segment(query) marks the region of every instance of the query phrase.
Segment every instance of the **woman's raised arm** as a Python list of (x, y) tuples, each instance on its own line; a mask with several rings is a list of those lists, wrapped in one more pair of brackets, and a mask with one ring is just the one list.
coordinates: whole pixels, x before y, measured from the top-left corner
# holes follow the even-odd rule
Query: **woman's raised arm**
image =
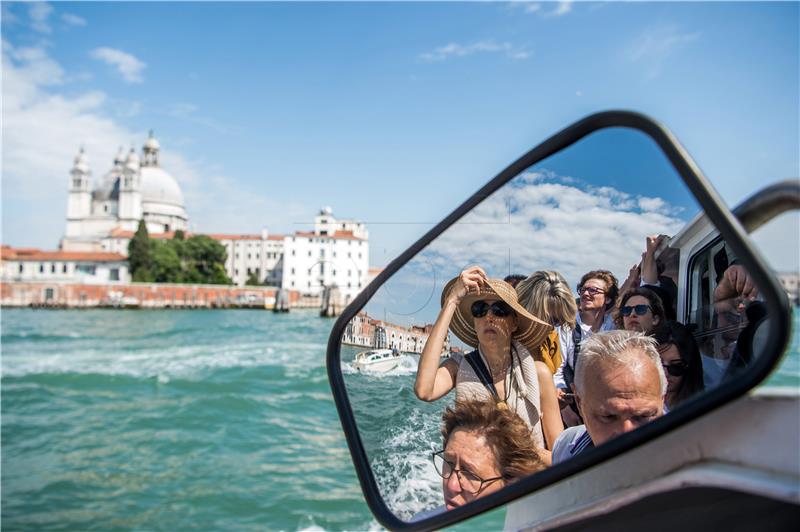
[(471, 290), (480, 291), (481, 286), (487, 278), (485, 273), (480, 267), (474, 266), (462, 272), (457, 281), (446, 296), (445, 302), (438, 316), (431, 333), (427, 340), (420, 358), (414, 391), (418, 398), (424, 401), (433, 401), (447, 394), (455, 385), (458, 366), (454, 361), (449, 359), (439, 365), (440, 356), (442, 352), (450, 323), (461, 299)]

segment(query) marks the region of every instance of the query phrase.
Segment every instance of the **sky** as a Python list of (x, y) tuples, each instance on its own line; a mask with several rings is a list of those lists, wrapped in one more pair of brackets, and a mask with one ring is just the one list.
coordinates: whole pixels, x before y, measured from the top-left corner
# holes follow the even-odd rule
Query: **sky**
[(370, 233), (371, 265), (384, 266), (508, 164), (560, 129), (595, 111), (622, 108), (646, 113), (671, 128), (727, 202), (733, 206), (769, 182), (800, 176), (800, 51), (798, 3), (586, 3), (582, 2), (440, 3), (30, 3), (2, 2), (2, 244), (55, 249), (64, 231), (69, 170), (81, 145), (86, 150), (95, 181), (106, 173), (119, 146), (140, 148), (151, 128), (162, 145), (162, 166), (177, 179), (183, 190), (192, 229), (201, 232), (282, 233), (309, 228), (319, 207), (331, 206), (336, 216), (364, 221)]
[(537, 270), (558, 271), (571, 287), (576, 287), (585, 272), (601, 268), (615, 272), (621, 284), (633, 265), (639, 262), (646, 236), (655, 234), (674, 235), (699, 212), (699, 207), (657, 145), (643, 133), (621, 128), (611, 128), (596, 132), (529, 168), (482, 200), (478, 206), (439, 236), (379, 289), (366, 308), (368, 314), (397, 324), (408, 325), (433, 323), (440, 308), (440, 296), (446, 283), (468, 267), (478, 263), (490, 277), (502, 278), (510, 274), (528, 274)]

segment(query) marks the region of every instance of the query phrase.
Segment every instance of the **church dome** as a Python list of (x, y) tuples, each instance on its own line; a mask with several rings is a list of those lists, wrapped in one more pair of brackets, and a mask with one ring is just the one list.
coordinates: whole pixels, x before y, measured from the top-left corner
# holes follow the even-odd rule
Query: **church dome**
[(141, 168), (141, 196), (143, 202), (168, 204), (183, 207), (184, 203), (182, 192), (176, 180), (168, 173), (158, 166), (145, 166)]

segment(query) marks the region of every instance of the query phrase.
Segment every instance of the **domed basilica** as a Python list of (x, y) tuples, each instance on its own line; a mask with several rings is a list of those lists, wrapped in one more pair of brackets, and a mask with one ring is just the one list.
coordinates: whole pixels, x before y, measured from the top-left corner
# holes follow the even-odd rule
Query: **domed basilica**
[(132, 147), (127, 156), (121, 147), (110, 168), (96, 188), (92, 189), (91, 172), (86, 155), (82, 148), (75, 158), (70, 177), (66, 230), (61, 243), (61, 250), (84, 251), (115, 251), (115, 241), (121, 238), (127, 240), (137, 228), (140, 220), (144, 219), (149, 233), (156, 234), (188, 229), (188, 219), (181, 190), (176, 180), (159, 165), (160, 145), (151, 132), (144, 144), (141, 159)]

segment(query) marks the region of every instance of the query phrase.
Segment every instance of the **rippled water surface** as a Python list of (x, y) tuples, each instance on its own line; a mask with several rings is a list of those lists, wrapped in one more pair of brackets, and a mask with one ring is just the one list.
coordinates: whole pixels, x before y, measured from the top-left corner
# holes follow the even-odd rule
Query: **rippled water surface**
[[(2, 524), (4, 530), (35, 529), (99, 530), (120, 529), (167, 530), (272, 530), (331, 529), (363, 530), (379, 528), (364, 502), (350, 460), (327, 381), (324, 358), (331, 322), (310, 311), (285, 314), (243, 310), (189, 311), (67, 311), (8, 309), (2, 311)], [(391, 507), (405, 517), (441, 502), (436, 475), (427, 459), (439, 429), (435, 420), (443, 405), (420, 403), (412, 394), (416, 357), (410, 357), (388, 375), (359, 375), (344, 367), (357, 415), (363, 420), (364, 442), (375, 461), (376, 478)], [(800, 382), (800, 360), (796, 316), (792, 351), (770, 383), (797, 387)], [(500, 509), (471, 521), (464, 528), (501, 529), (505, 511)]]

